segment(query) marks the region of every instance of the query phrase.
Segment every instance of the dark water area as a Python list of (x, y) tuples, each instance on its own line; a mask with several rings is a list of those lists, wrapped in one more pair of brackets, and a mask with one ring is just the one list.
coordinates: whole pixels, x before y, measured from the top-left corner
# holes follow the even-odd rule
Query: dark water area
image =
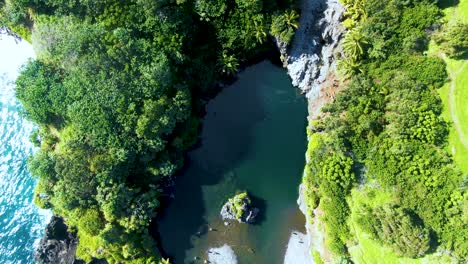
[[(307, 110), (306, 101), (291, 84), (290, 80), (284, 70), (266, 61), (245, 69), (234, 84), (220, 92), (207, 106), (201, 136), (200, 146), (189, 153), (188, 165), (184, 174), (176, 179), (174, 198), (161, 216), (158, 224), (163, 250), (177, 263), (198, 263), (207, 258), (207, 250), (228, 244), (234, 251), (240, 263), (283, 263), (284, 256), (289, 237), (293, 231), (304, 231), (305, 220), (297, 205), (298, 190), (305, 161), (306, 137), (305, 133)], [(238, 192), (246, 189), (253, 198), (254, 205), (260, 208), (261, 212), (255, 224), (251, 225), (236, 223), (225, 227), (219, 213), (224, 202)], [(201, 259), (194, 262), (194, 257)]]

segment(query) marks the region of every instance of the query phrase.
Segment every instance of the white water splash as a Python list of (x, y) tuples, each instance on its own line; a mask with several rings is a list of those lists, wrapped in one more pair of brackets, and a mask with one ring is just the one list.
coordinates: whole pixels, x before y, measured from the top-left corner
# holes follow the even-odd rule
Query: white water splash
[(34, 151), (34, 147), (29, 141), (29, 137), (35, 126), (20, 116), (21, 106), (15, 97), (14, 86), (14, 80), (18, 77), (20, 67), (29, 59), (34, 57), (34, 52), (31, 45), (24, 41), (17, 42), (13, 37), (2, 35), (0, 39), (0, 263), (34, 263), (33, 258), (34, 246), (42, 235), (45, 226), (52, 214), (48, 211), (39, 209), (33, 205), (33, 193), (36, 182), (28, 172), (26, 164), (27, 159)]

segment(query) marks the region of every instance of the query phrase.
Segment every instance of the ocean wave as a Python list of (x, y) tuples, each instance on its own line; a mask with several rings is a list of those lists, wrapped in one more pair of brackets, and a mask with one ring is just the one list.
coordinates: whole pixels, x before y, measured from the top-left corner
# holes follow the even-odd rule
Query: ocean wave
[(38, 209), (33, 203), (33, 194), (36, 181), (29, 173), (27, 167), (27, 160), (34, 152), (34, 147), (29, 141), (29, 136), (35, 127), (20, 115), (21, 105), (15, 98), (13, 82), (18, 75), (18, 70), (23, 63), (33, 56), (32, 46), (25, 42), (15, 43), (13, 39), (3, 35), (0, 41), (0, 56), (2, 60), (0, 64), (0, 263), (34, 263), (33, 258), (34, 247), (43, 234), (43, 230), (52, 215), (49, 211)]

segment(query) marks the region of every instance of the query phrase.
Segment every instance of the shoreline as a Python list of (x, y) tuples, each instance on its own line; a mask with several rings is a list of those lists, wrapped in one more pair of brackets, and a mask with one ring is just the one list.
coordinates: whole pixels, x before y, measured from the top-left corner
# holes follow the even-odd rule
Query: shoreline
[[(341, 52), (340, 43), (344, 35), (345, 31), (341, 24), (345, 9), (337, 0), (323, 0), (319, 1), (307, 0), (302, 0), (300, 5), (302, 10), (300, 21), (301, 26), (296, 33), (291, 47), (287, 50), (279, 46), (281, 54), (284, 59), (283, 63), (294, 86), (300, 89), (306, 96), (308, 103), (308, 122), (321, 117), (321, 107), (334, 99), (336, 94), (343, 86), (336, 74), (338, 57)], [(298, 189), (299, 195), (297, 202), (299, 208), (306, 218), (306, 233), (297, 233), (291, 236), (285, 258), (284, 264), (303, 263), (315, 263), (313, 255), (317, 251), (323, 259), (329, 260), (330, 255), (325, 246), (324, 230), (319, 218), (322, 213), (314, 209), (313, 216), (309, 215), (305, 198), (305, 186), (301, 183)]]

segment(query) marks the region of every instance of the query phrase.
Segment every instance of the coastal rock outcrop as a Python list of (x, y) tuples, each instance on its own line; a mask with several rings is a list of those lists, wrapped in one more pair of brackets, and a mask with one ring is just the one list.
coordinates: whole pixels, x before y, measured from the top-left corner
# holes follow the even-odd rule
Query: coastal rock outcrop
[(340, 41), (343, 37), (345, 31), (341, 23), (345, 9), (337, 0), (301, 0), (301, 8), (300, 27), (295, 33), (294, 39), (287, 49), (283, 43), (277, 43), (281, 53), (284, 64), (292, 80), (293, 85), (299, 88), (306, 95), (309, 100), (313, 100), (319, 97), (322, 84), (326, 82), (336, 70), (336, 58), (341, 53)]
[[(316, 208), (311, 211), (307, 206), (306, 195), (306, 188), (304, 184), (300, 184), (299, 189), (299, 196), (297, 202), (299, 208), (306, 218), (306, 225), (305, 223), (306, 232), (304, 240), (306, 243), (302, 244), (307, 248), (309, 253), (315, 252), (319, 254), (322, 259), (325, 263), (329, 263), (331, 259), (331, 254), (326, 247), (324, 226), (321, 220), (323, 213), (320, 209)], [(311, 259), (313, 258), (311, 254)]]
[(254, 223), (255, 219), (259, 212), (258, 208), (252, 206), (252, 203), (250, 198), (246, 192), (242, 192), (231, 198), (224, 204), (222, 208), (220, 213), (223, 220), (235, 220), (241, 223)]
[(68, 227), (64, 222), (63, 218), (57, 216), (53, 216), (50, 222), (46, 227), (44, 236), (41, 240), (35, 253), (34, 258), (37, 264), (67, 264), (80, 263), (75, 261), (75, 254), (78, 243), (78, 240), (75, 234), (68, 232)]
[[(78, 238), (76, 234), (68, 230), (68, 227), (62, 217), (54, 215), (47, 226), (46, 226), (44, 235), (39, 244), (34, 254), (34, 259), (37, 264), (86, 264), (84, 260), (77, 259), (75, 254), (78, 246)], [(94, 259), (87, 264), (108, 264), (107, 260), (101, 259)]]

